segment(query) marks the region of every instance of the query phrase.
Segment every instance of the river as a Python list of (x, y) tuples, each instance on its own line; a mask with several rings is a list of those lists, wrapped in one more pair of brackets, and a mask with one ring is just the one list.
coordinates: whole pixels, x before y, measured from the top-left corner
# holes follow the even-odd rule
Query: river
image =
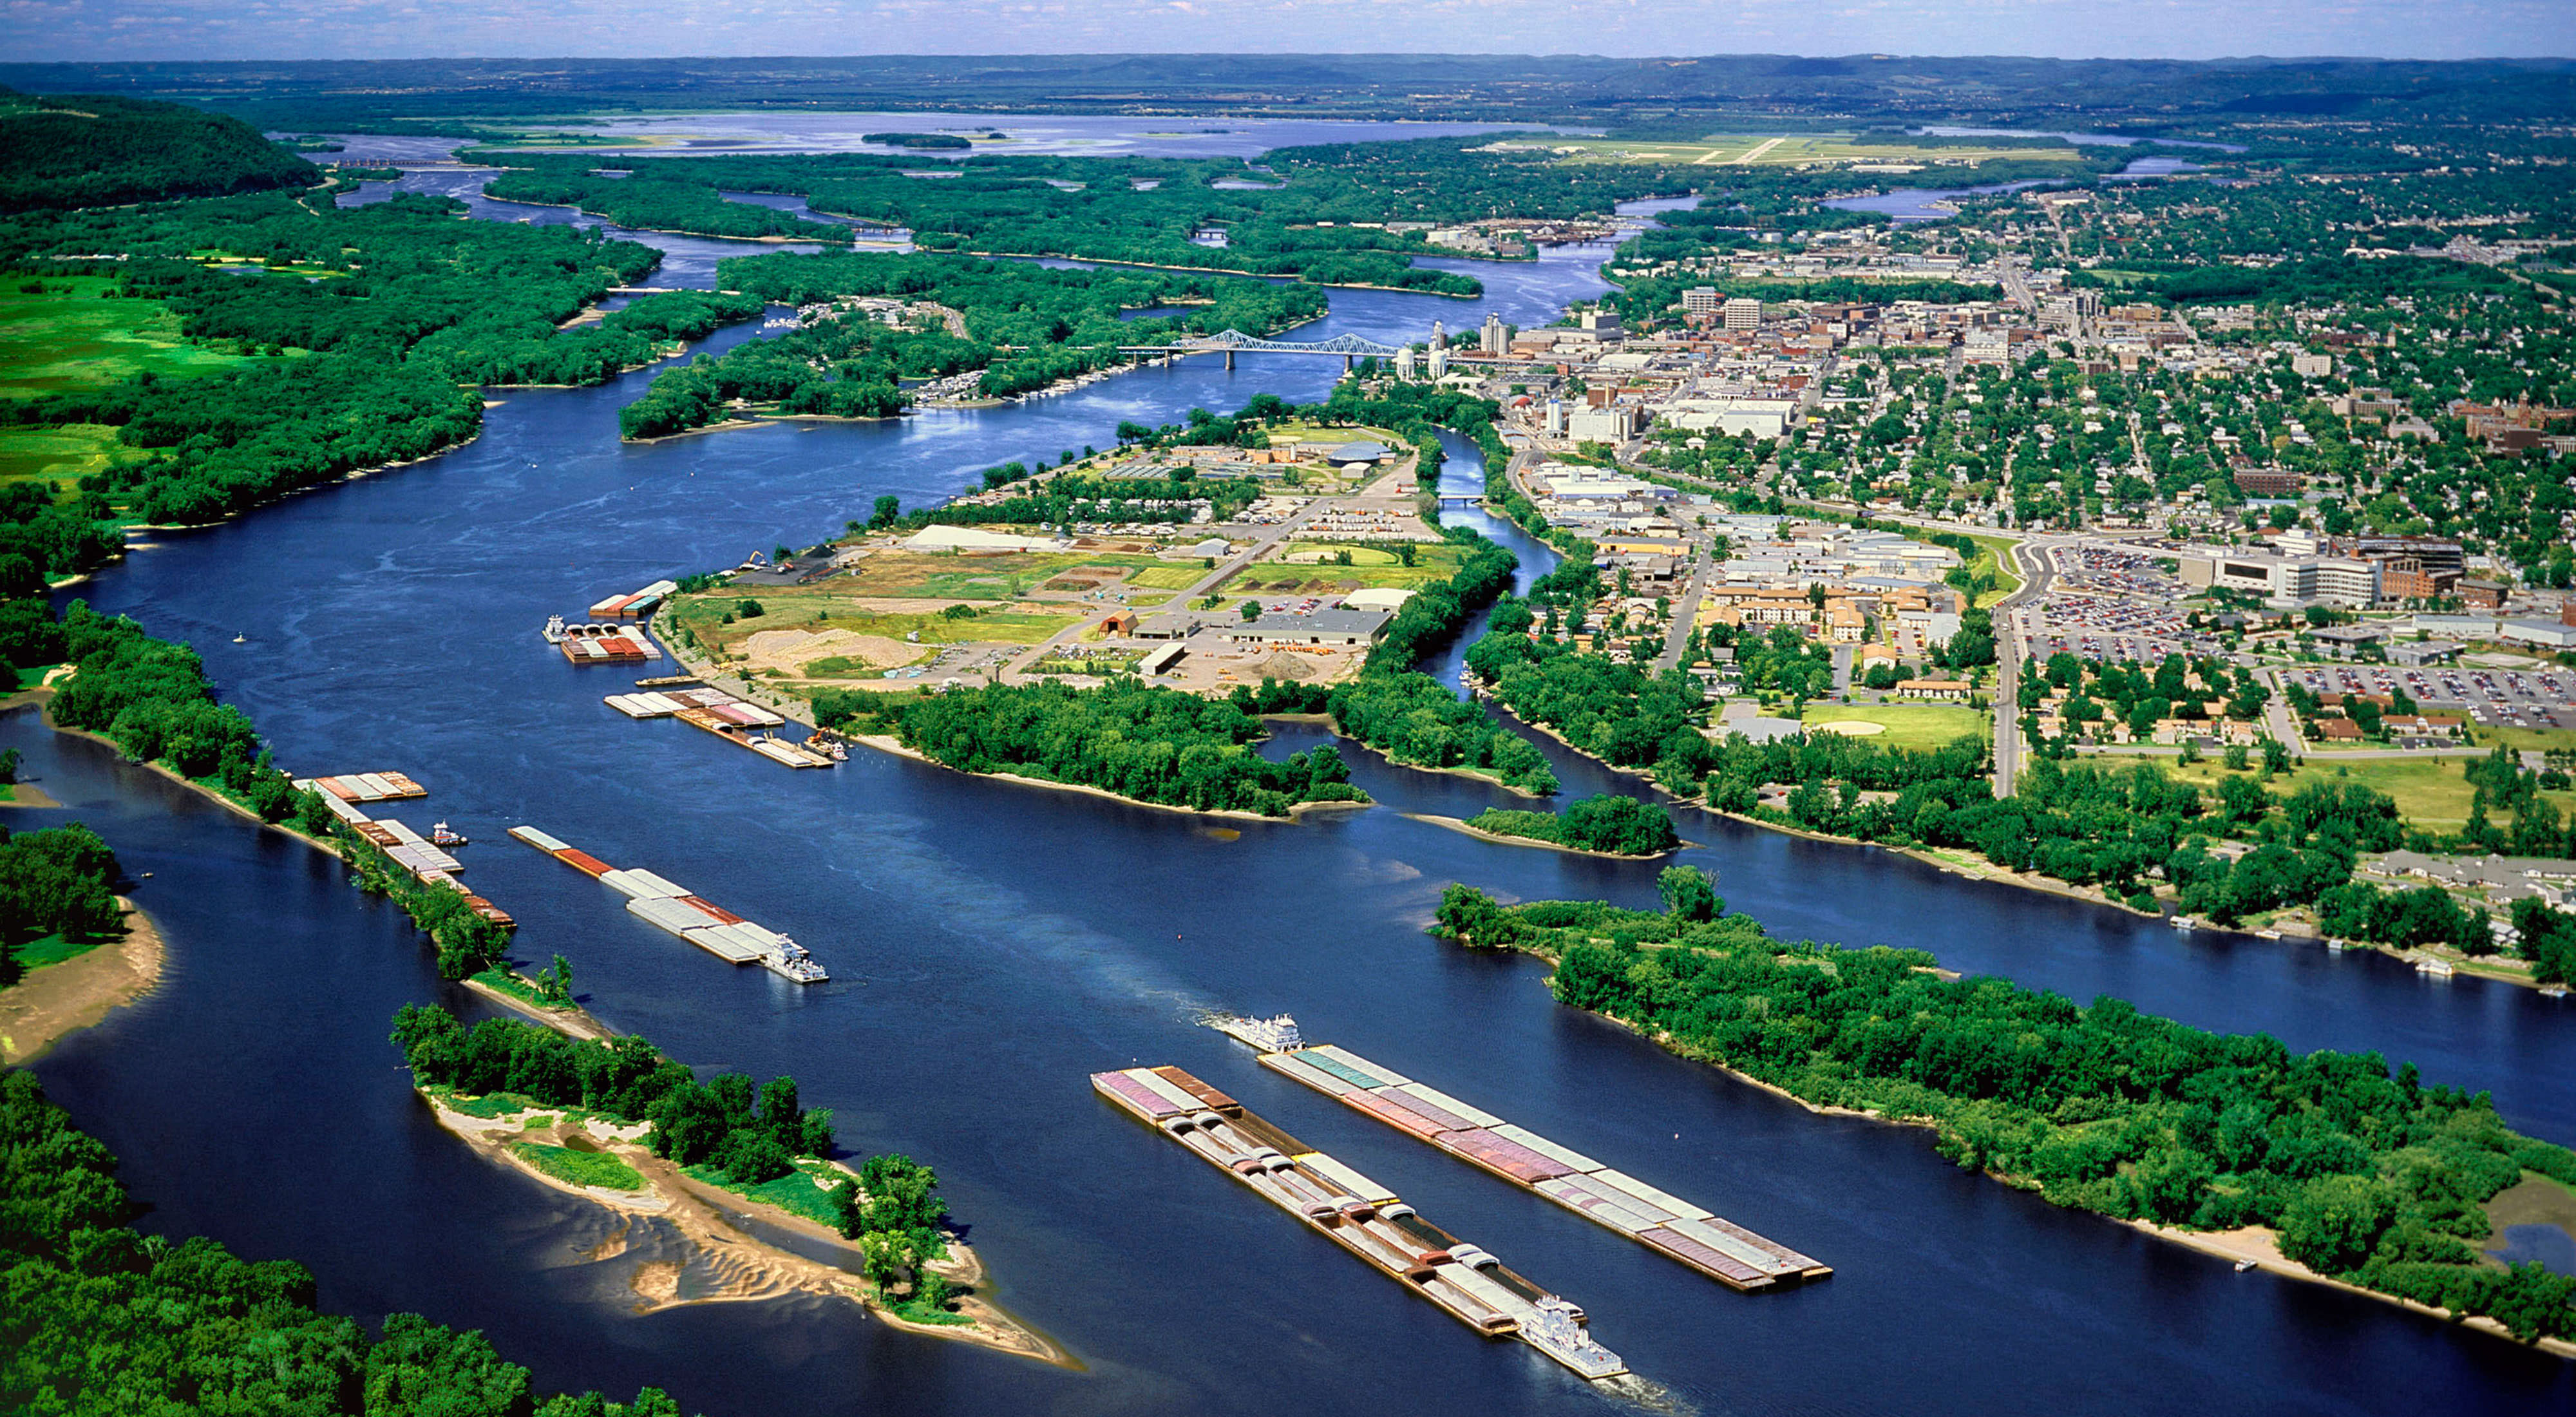
[[(625, 1261), (581, 1264), (608, 1231), (599, 1212), (476, 1159), (416, 1103), (385, 1032), (401, 1002), (479, 1003), (435, 979), (406, 922), (317, 854), (17, 713), (0, 730), (65, 809), (11, 822), (89, 821), (115, 845), (171, 944), (161, 989), (54, 1051), (38, 1068), (52, 1094), (120, 1154), (152, 1228), (311, 1266), (324, 1307), (370, 1319), (401, 1309), (484, 1330), (546, 1388), (665, 1386), (692, 1412), (1571, 1412), (1610, 1403), (1523, 1346), (1482, 1342), (1093, 1096), (1086, 1074), (1139, 1062), (1186, 1066), (1590, 1311), (1596, 1335), (1695, 1413), (2524, 1413), (2576, 1403), (2570, 1365), (2369, 1301), (2230, 1267), (1949, 1167), (1921, 1132), (1811, 1114), (1550, 1001), (1537, 961), (1472, 955), (1422, 934), (1443, 884), (1463, 879), (1508, 897), (1652, 898), (1656, 866), (1489, 844), (1399, 814), (1471, 815), (1504, 793), (1348, 751), (1377, 808), (1298, 823), (1223, 823), (984, 779), (864, 751), (836, 772), (788, 772), (674, 722), (630, 723), (599, 702), (634, 676), (567, 666), (536, 634), (546, 615), (779, 542), (810, 543), (889, 492), (914, 505), (956, 492), (982, 467), (1105, 441), (1121, 419), (1160, 424), (1266, 390), (1311, 399), (1340, 372), (1330, 358), (1187, 360), (1007, 407), (618, 444), (613, 419), (651, 372), (596, 389), (499, 391), (480, 440), (426, 463), (309, 494), (135, 554), (81, 592), (203, 652), (209, 671), (297, 772), (406, 770), (433, 792), (405, 821), (444, 818), (473, 835), (467, 879), (522, 920), (519, 957), (569, 956), (591, 1010), (702, 1067), (797, 1075), (807, 1103), (835, 1108), (843, 1146), (926, 1159), (999, 1283), (994, 1297), (1072, 1348), (1080, 1374), (889, 1331), (844, 1304), (793, 1300), (633, 1313)], [(2430, 1080), (2489, 1087), (2518, 1126), (2576, 1140), (2576, 1014), (2527, 992), (2299, 946), (2177, 932), (2121, 914), (1685, 812), (1692, 859), (1779, 936), (1906, 944), (2083, 999), (2105, 991), (2195, 1023), (2417, 1059)], [(1742, 1296), (1268, 1073), (1190, 1016), (1203, 1007), (1295, 1012), (1313, 1039), (1344, 1043), (1823, 1259), (1836, 1277), (1784, 1295)], [(629, 917), (602, 887), (500, 834), (529, 821), (619, 865), (648, 867), (810, 944), (835, 978), (812, 990), (724, 966)], [(1557, 248), (1533, 265), (1467, 263), (1492, 289), (1481, 301), (1347, 290), (1303, 337), (1419, 338), (1431, 320), (1539, 322), (1599, 286), (1597, 248)], [(703, 282), (732, 243), (648, 238), (676, 252), (657, 284)], [(1570, 795), (1623, 784), (1548, 745)], [(1476, 512), (1457, 514), (1519, 548), (1534, 574), (1547, 553)], [(1482, 476), (1462, 441), (1442, 485), (1472, 491)], [(1323, 736), (1289, 727), (1274, 752)]]

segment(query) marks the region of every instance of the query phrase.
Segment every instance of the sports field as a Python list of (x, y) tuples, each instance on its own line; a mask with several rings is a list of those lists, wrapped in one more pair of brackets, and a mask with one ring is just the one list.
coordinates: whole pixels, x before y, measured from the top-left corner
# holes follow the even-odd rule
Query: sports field
[[(1873, 705), (1807, 705), (1802, 718), (1811, 731), (1832, 731), (1860, 737), (1885, 748), (1918, 750), (1940, 748), (1961, 737), (1991, 735), (1991, 720), (1986, 713), (1957, 704), (1889, 704)], [(1824, 725), (1846, 725), (1833, 729)]]

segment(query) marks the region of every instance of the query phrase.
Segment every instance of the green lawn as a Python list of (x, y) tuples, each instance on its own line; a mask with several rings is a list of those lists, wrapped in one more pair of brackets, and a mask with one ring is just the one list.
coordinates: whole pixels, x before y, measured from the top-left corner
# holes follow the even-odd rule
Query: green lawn
[(1940, 704), (1893, 703), (1880, 705), (1807, 705), (1802, 718), (1805, 723), (1855, 722), (1880, 725), (1885, 731), (1862, 736), (1864, 740), (1883, 747), (1903, 749), (1940, 748), (1961, 737), (1992, 735), (1991, 719), (1988, 713), (1958, 705)]
[(70, 941), (58, 932), (17, 946), (14, 956), (21, 965), (29, 969), (60, 963), (82, 955), (110, 941), (106, 938)]
[(2546, 729), (2478, 726), (2472, 725), (2476, 740), (2480, 747), (2504, 746), (2519, 751), (2576, 750), (2576, 729)]
[[(2276, 796), (2285, 796), (2312, 782), (2356, 783), (2393, 798), (2401, 816), (2411, 825), (2442, 834), (2464, 828), (2475, 793), (2465, 774), (2466, 759), (2411, 758), (2335, 760), (2329, 755), (2308, 758), (2300, 767), (2272, 779), (2266, 788)], [(2188, 765), (2169, 757), (2152, 760), (2175, 777), (2209, 788), (2229, 772), (2215, 758)], [(2554, 803), (2563, 815), (2576, 807), (2576, 792), (2545, 792), (2541, 797)], [(2127, 755), (2104, 755), (2107, 763), (2126, 764)]]
[(647, 1188), (644, 1177), (625, 1161), (611, 1155), (533, 1142), (514, 1144), (513, 1151), (550, 1176), (578, 1185), (625, 1191), (639, 1191)]
[(686, 1174), (693, 1179), (752, 1200), (770, 1204), (817, 1223), (837, 1229), (841, 1220), (834, 1194), (815, 1185), (814, 1174), (828, 1171), (827, 1179), (837, 1185), (844, 1182), (843, 1173), (816, 1160), (801, 1159), (795, 1163), (799, 1169), (775, 1180), (750, 1186), (737, 1185), (712, 1163), (686, 1167)]
[[(157, 301), (102, 298), (117, 282), (103, 276), (0, 279), (0, 400), (113, 385), (141, 373), (183, 377), (237, 367), (248, 358), (191, 343), (180, 334), (178, 318)], [(122, 450), (111, 428), (0, 428), (0, 483), (42, 477), (66, 483), (102, 468)], [(21, 289), (30, 284), (41, 285), (40, 293)]]

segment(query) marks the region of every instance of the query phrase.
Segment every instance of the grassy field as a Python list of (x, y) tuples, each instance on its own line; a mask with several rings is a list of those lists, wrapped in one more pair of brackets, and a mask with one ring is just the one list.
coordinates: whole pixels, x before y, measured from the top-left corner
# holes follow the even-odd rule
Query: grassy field
[[(180, 335), (178, 319), (155, 301), (100, 298), (117, 283), (106, 277), (51, 277), (0, 283), (0, 400), (116, 384), (141, 373), (183, 376), (215, 372), (248, 362), (245, 357), (190, 343)], [(0, 482), (39, 478), (56, 478), (64, 494), (78, 477), (104, 468), (121, 450), (111, 429), (83, 425), (57, 429), (0, 429)]]
[(991, 600), (1016, 599), (1038, 589), (1077, 590), (1118, 583), (1126, 575), (1183, 568), (1151, 556), (1106, 552), (1020, 553), (986, 556), (931, 554), (888, 549), (876, 551), (857, 564), (851, 573), (833, 578), (825, 589), (792, 588), (750, 593), (782, 600), (812, 596)]
[(2482, 747), (2503, 746), (2519, 751), (2576, 750), (2576, 729), (2547, 729), (2477, 726), (2473, 729), (2477, 744)]
[(2014, 543), (2006, 538), (1973, 535), (1969, 538), (1980, 548), (1979, 556), (1967, 564), (1973, 575), (1992, 575), (1996, 588), (1976, 598), (1976, 608), (1989, 607), (2020, 588), (2023, 579), (2014, 571), (2008, 549)]
[(1961, 737), (1991, 735), (1992, 727), (1988, 713), (1962, 706), (1939, 704), (1832, 705), (1810, 704), (1805, 709), (1802, 720), (1808, 724), (1848, 722), (1880, 725), (1884, 732), (1865, 735), (1866, 741), (1891, 749), (1928, 749), (1942, 747)]
[(533, 1142), (520, 1142), (513, 1146), (514, 1152), (547, 1174), (573, 1184), (623, 1191), (646, 1190), (645, 1178), (625, 1161), (610, 1155)]
[[(1451, 577), (1457, 569), (1461, 553), (1451, 543), (1420, 544), (1414, 566), (1405, 567), (1391, 550), (1340, 543), (1289, 542), (1275, 549), (1272, 558), (1254, 564), (1226, 585), (1227, 591), (1249, 593), (1332, 593), (1367, 588), (1412, 589)], [(1331, 555), (1347, 551), (1353, 560), (1351, 566), (1286, 561), (1289, 555), (1321, 553)]]
[(20, 945), (13, 951), (17, 962), (28, 969), (60, 963), (84, 954), (108, 941), (104, 939), (69, 940), (58, 932)]
[(1712, 133), (1694, 141), (1647, 142), (1556, 135), (1540, 140), (1513, 140), (1510, 146), (1567, 150), (1574, 161), (1650, 164), (1795, 166), (1800, 165), (1899, 164), (1929, 168), (1939, 164), (1960, 165), (1999, 159), (2073, 162), (2081, 156), (2074, 148), (1942, 146), (1928, 147), (1911, 144), (1894, 135), (1858, 135), (1845, 133), (1780, 136)]
[[(2390, 797), (2407, 823), (2432, 832), (2454, 832), (2465, 826), (2475, 793), (2463, 769), (2467, 759), (2394, 758), (2336, 761), (2329, 757), (2311, 757), (2299, 767), (2272, 779), (2267, 788), (2276, 796), (2288, 795), (2312, 782), (2357, 783)], [(2150, 759), (2175, 777), (2209, 789), (2229, 771), (2213, 758), (2187, 765), (2169, 757)], [(2563, 816), (2576, 806), (2576, 792), (2543, 792), (2542, 797), (2557, 806)], [(2105, 766), (2138, 760), (2127, 755), (2102, 755)]]
[(828, 1168), (824, 1163), (807, 1159), (796, 1161), (797, 1171), (768, 1182), (747, 1186), (735, 1184), (713, 1165), (703, 1164), (686, 1168), (686, 1175), (703, 1183), (757, 1201), (775, 1205), (798, 1216), (837, 1229), (839, 1224), (839, 1211), (832, 1193), (816, 1185), (815, 1174), (823, 1172), (826, 1180), (836, 1185), (847, 1179), (835, 1168)]

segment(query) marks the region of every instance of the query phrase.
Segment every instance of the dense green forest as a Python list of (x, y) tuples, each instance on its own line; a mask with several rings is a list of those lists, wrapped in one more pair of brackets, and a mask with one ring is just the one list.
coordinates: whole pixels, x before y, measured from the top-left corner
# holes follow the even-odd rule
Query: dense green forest
[[(647, 296), (595, 323), (557, 328), (658, 263), (654, 249), (569, 227), (465, 221), (456, 202), (406, 195), (362, 207), (316, 209), (272, 193), (131, 210), (23, 214), (0, 222), (0, 268), (43, 269), (61, 254), (121, 252), (119, 287), (106, 298), (161, 301), (189, 338), (255, 358), (226, 372), (170, 379), (146, 371), (105, 386), (50, 394), (0, 408), (0, 420), (20, 425), (110, 424), (131, 455), (83, 479), (80, 503), (51, 508), (12, 489), (0, 552), (25, 556), (51, 575), (85, 569), (115, 552), (117, 517), (158, 524), (205, 522), (369, 466), (417, 458), (472, 437), (480, 427), (481, 398), (469, 385), (486, 382), (595, 383), (657, 356), (671, 343), (759, 313), (756, 300), (692, 292)], [(198, 258), (214, 252), (250, 265), (215, 271)]]
[(1297, 278), (1311, 284), (1381, 286), (1457, 295), (1481, 294), (1481, 282), (1463, 273), (1415, 267), (1415, 256), (1443, 254), (1421, 236), (1427, 226), (1491, 217), (1568, 218), (1607, 214), (1618, 201), (1686, 189), (1689, 182), (1661, 168), (1624, 165), (1565, 166), (1547, 152), (1481, 152), (1484, 140), (1441, 139), (1279, 149), (1253, 168), (1241, 160), (1015, 156), (971, 158), (950, 164), (957, 176), (928, 180), (905, 175), (919, 160), (868, 154), (651, 158), (637, 162), (630, 178), (600, 177), (595, 159), (481, 150), (476, 158), (512, 168), (487, 190), (495, 197), (573, 205), (623, 223), (724, 235), (786, 235), (844, 244), (849, 232), (721, 197), (726, 190), (799, 195), (812, 210), (908, 230), (923, 249), (1056, 256)]
[(0, 213), (121, 204), (309, 186), (321, 180), (321, 171), (239, 120), (172, 103), (95, 95), (35, 97), (0, 89)]
[(2576, 1277), (2486, 1262), (2474, 1244), (2491, 1232), (2481, 1204), (2533, 1171), (2576, 1185), (2576, 1153), (2508, 1130), (2484, 1095), (2423, 1083), (2412, 1064), (2393, 1071), (2379, 1054), (2293, 1053), (2268, 1035), (2218, 1035), (2146, 1014), (2107, 996), (2086, 1006), (1994, 978), (1943, 979), (1925, 951), (1777, 943), (1740, 916), (1700, 922), (1684, 909), (1656, 915), (1589, 902), (1543, 902), (1506, 907), (1468, 886), (1449, 887), (1434, 930), (1476, 947), (1523, 949), (1557, 959), (1550, 984), (1560, 1001), (1630, 1022), (1684, 1055), (1716, 1063), (1815, 1103), (1932, 1125), (1942, 1155), (2068, 1206), (2193, 1230), (2272, 1227), (2285, 1255), (2322, 1273), (2464, 1313), (2491, 1315), (2523, 1339), (2576, 1332)]
[(1527, 838), (1581, 850), (1640, 857), (1663, 855), (1682, 845), (1669, 811), (1624, 795), (1601, 794), (1568, 802), (1556, 813), (1491, 809), (1468, 821), (1469, 826), (1492, 834)]
[[(800, 1158), (830, 1160), (836, 1149), (830, 1110), (804, 1108), (795, 1079), (783, 1075), (760, 1084), (747, 1074), (723, 1073), (704, 1081), (639, 1035), (582, 1041), (532, 1023), (499, 1017), (468, 1027), (441, 1006), (405, 1006), (396, 1013), (392, 1037), (419, 1086), (445, 1094), (522, 1099), (532, 1106), (577, 1107), (623, 1124), (648, 1123), (651, 1150), (698, 1174), (745, 1192), (796, 1174)], [(841, 1181), (835, 1200), (843, 1233), (859, 1243), (870, 1278), (889, 1301), (899, 1280), (906, 1293), (898, 1305), (911, 1317), (937, 1320), (949, 1292), (946, 1282), (921, 1266), (946, 1254), (942, 1228), (946, 1213), (930, 1169), (898, 1153), (866, 1159), (855, 1182)]]
[[(960, 317), (953, 325), (942, 311), (920, 311), (890, 325), (855, 309), (667, 371), (619, 415), (624, 437), (657, 437), (722, 421), (736, 401), (773, 407), (781, 413), (881, 418), (902, 411), (910, 398), (899, 382), (982, 371), (977, 391), (1002, 398), (1124, 361), (1118, 345), (1165, 345), (1185, 335), (1235, 328), (1254, 334), (1272, 333), (1325, 313), (1321, 291), (1220, 277), (1054, 268), (957, 256), (825, 253), (728, 258), (719, 264), (719, 282), (749, 298), (802, 306), (842, 300), (892, 300), (943, 307)], [(1121, 320), (1121, 311), (1183, 307), (1183, 313)]]
[(1273, 763), (1248, 746), (1266, 734), (1259, 721), (1230, 702), (1207, 700), (1186, 692), (1123, 681), (1079, 691), (1056, 684), (965, 687), (946, 694), (897, 697), (829, 689), (814, 697), (817, 720), (827, 727), (891, 733), (906, 745), (948, 766), (975, 773), (1009, 773), (1106, 790), (1138, 801), (1205, 811), (1244, 811), (1279, 817), (1303, 802), (1368, 802), (1367, 795), (1351, 785), (1339, 754), (1327, 745)]
[(123, 913), (115, 898), (120, 869), (112, 851), (96, 833), (77, 822), (56, 828), (15, 832), (0, 824), (0, 986), (15, 982), (23, 973), (18, 948), (56, 934), (74, 942), (109, 938), (121, 933)]
[(410, 1314), (391, 1315), (373, 1336), (351, 1320), (316, 1312), (314, 1277), (292, 1261), (244, 1262), (211, 1240), (147, 1235), (131, 1227), (142, 1210), (115, 1177), (116, 1158), (46, 1098), (32, 1073), (0, 1074), (0, 1263), (10, 1278), (11, 1301), (0, 1313), (0, 1410), (85, 1417), (187, 1412), (366, 1417), (430, 1413), (503, 1417), (678, 1417), (678, 1406), (658, 1389), (642, 1389), (631, 1404), (604, 1401), (597, 1393), (535, 1399), (526, 1370), (501, 1358), (479, 1330), (459, 1333)]
[(637, 163), (629, 176), (611, 177), (596, 174), (594, 159), (575, 159), (536, 171), (511, 170), (495, 178), (485, 188), (485, 196), (495, 200), (577, 208), (630, 229), (681, 232), (716, 237), (756, 240), (782, 238), (846, 246), (852, 233), (846, 225), (813, 221), (763, 205), (726, 200), (715, 186), (676, 179), (664, 160), (648, 159)]

